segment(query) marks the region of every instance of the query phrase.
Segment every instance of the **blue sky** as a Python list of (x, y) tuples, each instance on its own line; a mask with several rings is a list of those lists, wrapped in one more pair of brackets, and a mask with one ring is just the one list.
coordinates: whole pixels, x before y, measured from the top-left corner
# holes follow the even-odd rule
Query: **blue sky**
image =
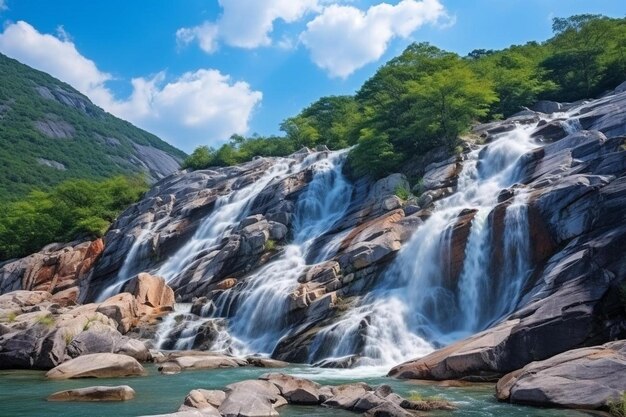
[(545, 40), (551, 36), (551, 17), (583, 13), (598, 13), (620, 18), (626, 16), (626, 0), (387, 0), (386, 4), (379, 0), (119, 0), (97, 1), (73, 0), (0, 0), (0, 20), (3, 24), (0, 40), (0, 51), (72, 84), (103, 108), (156, 134), (188, 152), (200, 144), (217, 145), (232, 133), (276, 134), (281, 121), (323, 95), (351, 94), (387, 60), (401, 52), (410, 42), (423, 40), (463, 55), (476, 48), (496, 49), (531, 40)]

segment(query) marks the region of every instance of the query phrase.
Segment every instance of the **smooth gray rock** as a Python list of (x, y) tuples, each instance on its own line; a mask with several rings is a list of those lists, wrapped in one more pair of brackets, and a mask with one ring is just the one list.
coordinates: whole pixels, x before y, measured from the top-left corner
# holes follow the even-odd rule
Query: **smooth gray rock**
[(497, 383), (497, 394), (499, 399), (521, 404), (575, 408), (596, 409), (606, 406), (610, 402), (620, 400), (626, 388), (626, 341), (607, 343), (601, 346), (571, 350), (543, 361), (534, 362), (521, 369), (505, 376)]
[(319, 393), (320, 385), (309, 380), (295, 377), (284, 374), (270, 373), (260, 377), (261, 380), (266, 380), (272, 383), (280, 390), (280, 394), (290, 403), (295, 404), (320, 404), (320, 395)]

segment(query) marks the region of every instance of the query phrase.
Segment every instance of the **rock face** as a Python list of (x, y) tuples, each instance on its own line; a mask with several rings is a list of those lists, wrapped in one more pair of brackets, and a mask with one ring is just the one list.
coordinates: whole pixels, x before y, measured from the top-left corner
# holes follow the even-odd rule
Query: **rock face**
[(497, 395), (499, 400), (522, 404), (575, 408), (594, 409), (606, 407), (609, 403), (619, 401), (626, 388), (626, 341), (618, 341), (595, 347), (576, 349), (555, 356), (543, 361), (533, 362), (521, 369), (504, 376), (497, 384)]
[(76, 402), (99, 402), (122, 401), (127, 401), (133, 399), (135, 396), (135, 391), (130, 387), (125, 385), (123, 386), (96, 386), (78, 389), (62, 391), (52, 394), (46, 399), (49, 401)]
[(133, 358), (129, 356), (109, 353), (101, 353), (97, 354), (84, 355), (66, 362), (52, 369), (46, 373), (46, 377), (50, 379), (100, 378), (110, 378), (134, 376), (139, 376), (145, 373), (144, 368)]
[(41, 291), (16, 291), (0, 296), (0, 317), (5, 321), (2, 334), (0, 334), (0, 369), (50, 369), (70, 359), (97, 353), (123, 354), (141, 361), (149, 360), (151, 355), (143, 342), (123, 335), (142, 323), (150, 323), (165, 312), (173, 309), (173, 291), (165, 285), (163, 279), (143, 274), (132, 282), (131, 289), (135, 294), (123, 293), (112, 297), (102, 303), (63, 307), (56, 302), (54, 295)]
[(40, 291), (46, 291), (54, 295), (55, 301), (63, 305), (75, 304), (80, 296), (80, 290), (88, 279), (94, 265), (104, 250), (104, 244), (101, 238), (91, 242), (70, 243), (66, 245), (54, 244), (44, 247), (41, 251), (18, 260), (8, 262), (0, 266), (0, 294), (17, 290)]
[[(622, 255), (626, 243), (626, 163), (625, 138), (615, 135), (626, 120), (621, 110), (626, 94), (621, 93), (569, 110), (578, 113), (577, 119), (567, 123), (597, 130), (566, 133), (566, 137), (532, 151), (522, 157), (519, 167), (523, 185), (528, 190), (530, 238), (534, 245), (531, 252), (533, 271), (514, 312), (486, 330), (419, 359), (402, 364), (392, 369), (389, 375), (404, 378), (445, 380), (450, 379), (495, 380), (534, 361), (542, 361), (566, 351), (626, 337), (626, 321), (622, 303), (619, 298), (620, 288), (626, 280), (626, 258)], [(501, 237), (501, 227), (494, 227), (494, 249), (491, 260), (493, 268), (498, 269), (503, 261)], [(502, 213), (513, 197), (502, 192), (501, 203), (491, 215), (491, 221), (495, 224), (502, 221)]]

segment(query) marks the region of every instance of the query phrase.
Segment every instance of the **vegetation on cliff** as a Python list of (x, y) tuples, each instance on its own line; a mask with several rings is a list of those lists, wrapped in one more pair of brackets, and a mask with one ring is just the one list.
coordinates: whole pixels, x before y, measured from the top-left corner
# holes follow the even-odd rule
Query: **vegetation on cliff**
[(29, 254), (52, 242), (67, 242), (82, 236), (87, 237), (98, 237), (104, 234), (109, 225), (126, 207), (140, 198), (147, 189), (147, 183), (140, 177), (129, 177), (118, 176), (102, 181), (78, 179), (65, 181), (53, 187), (47, 192), (36, 190), (31, 192), (22, 200), (0, 203), (0, 261)]
[(281, 126), (284, 137), (232, 137), (230, 142), (217, 149), (199, 147), (183, 165), (187, 168), (198, 169), (210, 166), (224, 166), (246, 161), (255, 156), (284, 156), (303, 146), (327, 145), (331, 150), (356, 145), (349, 157), (351, 173), (355, 175), (371, 174), (378, 177), (397, 169), (399, 164), (439, 146), (454, 148), (459, 136), (467, 130), (472, 122), (507, 117), (542, 99), (572, 101), (597, 96), (619, 84), (626, 72), (626, 19), (615, 19), (597, 15), (579, 15), (568, 18), (555, 18), (553, 22), (554, 37), (542, 43), (532, 42), (498, 51), (476, 50), (463, 57), (425, 43), (411, 45), (399, 56), (388, 62), (352, 96), (323, 97), (297, 115), (284, 121)]

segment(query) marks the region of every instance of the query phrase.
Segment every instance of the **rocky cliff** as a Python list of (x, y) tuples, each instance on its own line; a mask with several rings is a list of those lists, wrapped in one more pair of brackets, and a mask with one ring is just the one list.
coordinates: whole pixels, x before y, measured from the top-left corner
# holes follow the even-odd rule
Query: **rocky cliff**
[[(71, 288), (73, 301), (100, 302), (128, 288), (128, 282), (144, 271), (164, 277), (182, 308), (153, 329), (137, 332), (162, 348), (198, 348), (236, 353), (263, 352), (282, 360), (343, 367), (370, 364), (394, 364), (420, 356), (393, 368), (389, 374), (400, 378), (494, 380), (528, 365), (574, 349), (598, 345), (626, 337), (626, 307), (620, 295), (626, 282), (626, 92), (617, 92), (600, 99), (568, 105), (553, 105), (561, 112), (550, 114), (527, 110), (506, 120), (475, 127), (462, 153), (433, 152), (412, 168), (422, 179), (413, 185), (400, 172), (376, 182), (366, 178), (351, 183), (341, 174), (345, 153), (305, 149), (286, 158), (259, 158), (238, 166), (178, 173), (158, 181), (142, 200), (125, 211), (110, 228), (102, 242), (61, 248), (3, 265), (0, 270), (2, 292), (21, 289), (43, 289), (59, 295)], [(510, 398), (522, 398), (518, 391), (528, 378), (516, 377)]]

